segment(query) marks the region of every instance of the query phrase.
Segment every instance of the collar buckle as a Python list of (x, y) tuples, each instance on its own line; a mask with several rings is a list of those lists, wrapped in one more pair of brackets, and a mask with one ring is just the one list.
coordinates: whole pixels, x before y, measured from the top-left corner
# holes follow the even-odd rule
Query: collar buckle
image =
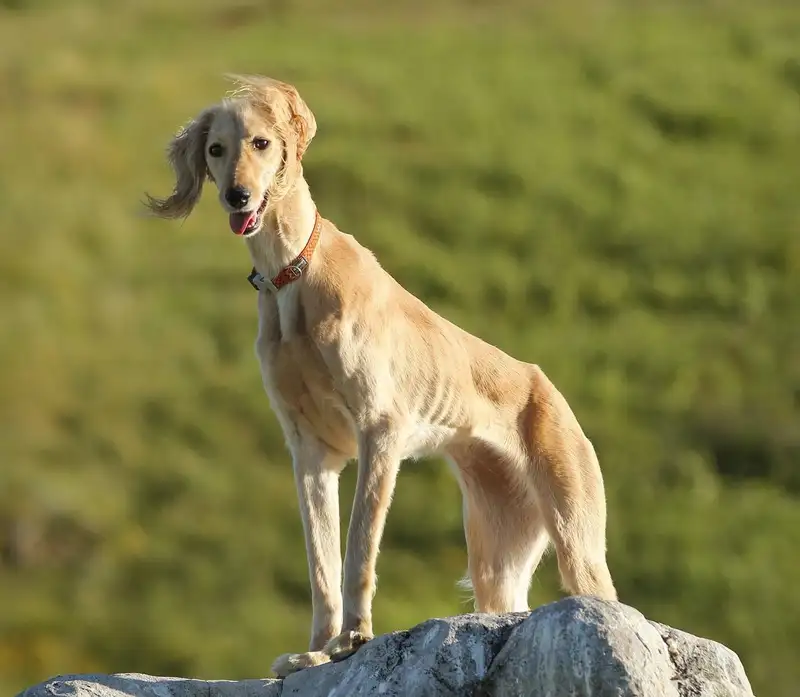
[(294, 263), (287, 266), (285, 270), (288, 277), (289, 277), (289, 281), (297, 280), (303, 273), (309, 264), (306, 258), (301, 256)]

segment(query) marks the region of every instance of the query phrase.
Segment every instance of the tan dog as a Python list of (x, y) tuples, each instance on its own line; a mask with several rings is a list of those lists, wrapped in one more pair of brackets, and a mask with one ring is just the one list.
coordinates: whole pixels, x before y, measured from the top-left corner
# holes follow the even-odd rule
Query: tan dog
[[(244, 237), (255, 268), (259, 322), (256, 350), (265, 386), (292, 455), (307, 548), (313, 607), (310, 652), (280, 656), (272, 667), (278, 676), (350, 654), (372, 637), (372, 610), (378, 551), (401, 459), (439, 452), (449, 459), (461, 488), (471, 584), (478, 612), (526, 611), (530, 579), (550, 540), (555, 546), (561, 579), (568, 592), (616, 599), (605, 550), (606, 510), (603, 481), (596, 455), (564, 398), (537, 365), (521, 362), (448, 322), (403, 288), (379, 265), (372, 253), (317, 214), (300, 162), (316, 130), (315, 118), (294, 87), (268, 78), (238, 78), (239, 89), (222, 102), (205, 110), (174, 138), (167, 154), (178, 178), (173, 194), (164, 200), (148, 197), (151, 210), (163, 217), (187, 217), (199, 199), (205, 178), (214, 181), (234, 232)], [(342, 585), (338, 477), (348, 460), (358, 457), (358, 478), (348, 535)]]

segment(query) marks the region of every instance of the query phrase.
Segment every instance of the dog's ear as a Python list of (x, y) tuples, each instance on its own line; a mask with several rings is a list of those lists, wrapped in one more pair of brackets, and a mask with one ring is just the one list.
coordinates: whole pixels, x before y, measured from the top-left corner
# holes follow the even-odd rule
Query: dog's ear
[(146, 194), (147, 200), (146, 205), (156, 215), (166, 218), (184, 218), (189, 215), (199, 200), (205, 179), (209, 176), (205, 159), (205, 144), (214, 115), (213, 110), (206, 110), (174, 136), (167, 149), (167, 158), (175, 174), (176, 180), (172, 194), (164, 199), (159, 199)]
[(294, 86), (277, 80), (271, 80), (272, 93), (278, 98), (273, 100), (273, 112), (284, 140), (283, 162), (271, 185), (271, 199), (278, 200), (290, 191), (302, 169), (302, 158), (315, 134), (317, 127), (315, 117)]
[(316, 121), (312, 111), (301, 97), (294, 86), (275, 80), (276, 87), (284, 96), (288, 104), (290, 115), (290, 125), (296, 137), (297, 159), (301, 160), (311, 141), (316, 133), (317, 127)]

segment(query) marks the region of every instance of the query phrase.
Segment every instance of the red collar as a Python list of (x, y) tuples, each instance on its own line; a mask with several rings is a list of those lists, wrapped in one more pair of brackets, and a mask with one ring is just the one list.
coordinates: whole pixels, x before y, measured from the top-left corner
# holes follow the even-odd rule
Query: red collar
[(298, 256), (288, 265), (281, 270), (274, 278), (268, 279), (253, 268), (250, 274), (247, 278), (251, 285), (258, 291), (269, 290), (276, 293), (281, 288), (300, 278), (308, 267), (320, 237), (322, 218), (317, 210), (315, 217), (315, 223), (311, 234), (305, 246)]

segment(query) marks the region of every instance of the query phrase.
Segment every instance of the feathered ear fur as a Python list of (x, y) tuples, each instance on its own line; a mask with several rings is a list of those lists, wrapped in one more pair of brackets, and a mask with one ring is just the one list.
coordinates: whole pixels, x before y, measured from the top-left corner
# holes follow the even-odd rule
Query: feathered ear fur
[(316, 133), (317, 127), (315, 118), (309, 107), (300, 96), (296, 88), (283, 82), (275, 81), (276, 87), (284, 96), (288, 104), (290, 113), (289, 125), (294, 132), (296, 139), (296, 157), (300, 161)]
[(262, 111), (275, 125), (284, 142), (284, 162), (273, 183), (270, 199), (277, 200), (286, 194), (292, 187), (296, 178), (300, 172), (300, 162), (316, 132), (317, 126), (314, 115), (294, 86), (272, 78), (257, 76), (230, 75), (227, 77), (237, 84), (232, 96), (246, 99), (253, 107)]
[(213, 110), (206, 110), (174, 136), (167, 149), (167, 158), (176, 176), (176, 181), (172, 194), (164, 199), (155, 198), (147, 194), (147, 207), (158, 216), (165, 218), (184, 218), (189, 215), (199, 200), (208, 172), (205, 159), (205, 143), (214, 115)]

